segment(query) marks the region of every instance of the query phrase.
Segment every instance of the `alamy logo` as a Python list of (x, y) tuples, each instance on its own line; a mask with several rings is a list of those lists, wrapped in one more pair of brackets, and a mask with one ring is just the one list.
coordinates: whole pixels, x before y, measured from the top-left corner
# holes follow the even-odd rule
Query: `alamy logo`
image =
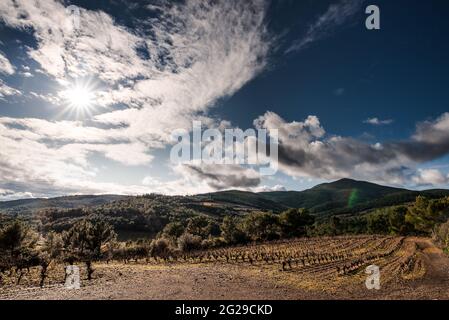
[(380, 10), (378, 6), (374, 5), (369, 5), (366, 9), (365, 13), (369, 15), (366, 20), (365, 24), (367, 29), (370, 30), (380, 30)]
[(79, 267), (72, 265), (66, 267), (66, 277), (65, 288), (70, 289), (80, 289), (80, 271)]
[(371, 265), (366, 268), (366, 274), (368, 274), (368, 276), (365, 282), (365, 284), (368, 290), (380, 290), (380, 268), (375, 265)]
[(81, 29), (80, 28), (80, 8), (74, 5), (71, 5), (66, 8), (66, 14), (68, 17), (68, 19), (66, 19), (66, 24), (68, 29), (72, 30), (72, 31)]
[(238, 129), (225, 129), (224, 134), (218, 129), (208, 129), (202, 132), (202, 125), (200, 121), (193, 121), (192, 138), (188, 130), (182, 129), (175, 130), (172, 134), (172, 139), (175, 144), (171, 149), (170, 158), (173, 164), (184, 164), (194, 161), (192, 163), (254, 165), (259, 166), (259, 173), (263, 176), (275, 175), (278, 169), (278, 129), (269, 130), (269, 135), (266, 129), (249, 129), (245, 131)]

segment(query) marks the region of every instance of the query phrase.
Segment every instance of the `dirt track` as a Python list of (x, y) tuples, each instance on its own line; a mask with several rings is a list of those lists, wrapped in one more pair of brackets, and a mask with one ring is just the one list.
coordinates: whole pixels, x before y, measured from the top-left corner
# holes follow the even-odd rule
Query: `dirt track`
[(167, 300), (188, 299), (192, 300), (205, 299), (219, 300), (224, 299), (252, 299), (257, 300), (280, 299), (294, 300), (309, 299), (449, 299), (449, 259), (427, 239), (407, 238), (407, 242), (417, 243), (417, 250), (424, 263), (426, 272), (422, 278), (413, 280), (393, 279), (382, 285), (381, 291), (370, 291), (365, 288), (363, 273), (356, 275), (350, 285), (338, 286), (331, 280), (322, 287), (315, 289), (307, 289), (301, 286), (301, 277), (293, 273), (288, 274), (275, 268), (234, 264), (183, 264), (170, 266), (138, 264), (104, 264), (96, 266), (95, 280), (90, 283), (84, 281), (81, 290), (67, 290), (61, 284), (42, 289), (17, 287), (0, 289), (0, 299), (132, 299), (145, 300), (158, 299)]

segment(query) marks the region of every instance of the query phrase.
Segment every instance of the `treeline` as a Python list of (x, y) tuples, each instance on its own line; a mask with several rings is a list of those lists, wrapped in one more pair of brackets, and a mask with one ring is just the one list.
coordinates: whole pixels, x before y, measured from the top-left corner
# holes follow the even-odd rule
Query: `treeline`
[(199, 216), (189, 219), (186, 224), (179, 222), (172, 222), (167, 225), (157, 237), (167, 239), (173, 244), (177, 243), (179, 248), (183, 250), (184, 244), (188, 238), (189, 242), (193, 241), (203, 247), (215, 247), (225, 245), (243, 244), (249, 242), (266, 241), (306, 236), (315, 219), (306, 209), (290, 209), (280, 214), (275, 214), (267, 212), (258, 212), (249, 214), (242, 217), (234, 216), (226, 216), (219, 225), (216, 220), (203, 216)]
[(412, 235), (425, 236), (431, 236), (435, 234), (440, 225), (446, 222), (449, 218), (449, 197), (437, 199), (429, 199), (422, 196), (418, 196), (413, 204), (407, 205), (393, 206), (374, 210), (366, 213), (348, 217), (344, 216), (332, 216), (326, 221), (315, 224), (313, 234), (318, 235), (364, 234)]
[(17, 284), (19, 284), (25, 272), (29, 272), (32, 267), (41, 267), (40, 280), (40, 285), (43, 286), (47, 277), (49, 266), (53, 263), (62, 263), (71, 265), (77, 262), (82, 262), (86, 264), (89, 281), (94, 271), (92, 267), (92, 262), (110, 258), (116, 237), (116, 235), (111, 225), (101, 220), (93, 218), (80, 221), (74, 224), (69, 230), (62, 233), (50, 232), (44, 235), (37, 232), (28, 225), (21, 221), (17, 220), (8, 223), (0, 228), (0, 284), (4, 275), (7, 271), (11, 276), (13, 273), (17, 275)]

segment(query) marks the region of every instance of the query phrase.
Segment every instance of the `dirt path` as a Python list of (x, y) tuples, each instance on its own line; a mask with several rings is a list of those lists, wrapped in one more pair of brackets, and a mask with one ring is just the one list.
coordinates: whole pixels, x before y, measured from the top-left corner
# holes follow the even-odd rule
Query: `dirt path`
[(435, 246), (430, 239), (412, 237), (406, 239), (406, 241), (415, 243), (417, 247), (417, 255), (423, 260), (425, 268), (425, 273), (422, 278), (411, 281), (401, 280), (397, 282), (389, 284), (385, 287), (384, 294), (375, 298), (386, 299), (417, 299), (440, 300), (449, 300), (449, 257), (440, 249)]
[[(0, 294), (0, 299), (109, 299), (158, 300), (218, 300), (222, 299), (243, 300), (273, 300), (296, 299), (300, 297), (304, 299), (325, 299), (331, 297), (323, 294), (313, 294), (277, 284), (261, 275), (246, 275), (240, 266), (217, 265), (182, 265), (173, 267), (136, 265), (112, 265), (98, 267), (96, 276), (102, 277), (88, 284), (84, 281), (82, 289), (76, 290), (67, 290), (61, 285), (42, 289), (38, 288), (18, 289)], [(114, 277), (111, 273), (117, 273), (117, 269), (122, 276)]]

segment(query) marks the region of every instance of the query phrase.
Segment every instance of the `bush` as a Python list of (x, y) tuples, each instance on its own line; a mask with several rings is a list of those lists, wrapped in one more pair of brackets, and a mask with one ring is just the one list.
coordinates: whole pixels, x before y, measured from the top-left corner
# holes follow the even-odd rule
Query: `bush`
[(405, 217), (405, 221), (411, 225), (419, 234), (429, 235), (437, 224), (446, 221), (448, 217), (449, 211), (449, 197), (438, 199), (430, 200), (422, 196), (418, 196), (413, 206), (410, 207)]
[(188, 233), (184, 233), (178, 240), (178, 247), (180, 251), (185, 252), (190, 252), (196, 250), (198, 250), (202, 248), (202, 239), (200, 236), (196, 236)]
[(168, 239), (160, 238), (152, 241), (150, 245), (150, 255), (153, 257), (167, 258), (172, 252)]
[(216, 248), (223, 247), (226, 245), (226, 241), (221, 238), (208, 237), (210, 238), (203, 240), (201, 245), (203, 249), (211, 249)]
[(435, 231), (434, 232), (434, 238), (439, 245), (444, 249), (446, 253), (449, 253), (449, 219), (447, 222), (437, 227)]

